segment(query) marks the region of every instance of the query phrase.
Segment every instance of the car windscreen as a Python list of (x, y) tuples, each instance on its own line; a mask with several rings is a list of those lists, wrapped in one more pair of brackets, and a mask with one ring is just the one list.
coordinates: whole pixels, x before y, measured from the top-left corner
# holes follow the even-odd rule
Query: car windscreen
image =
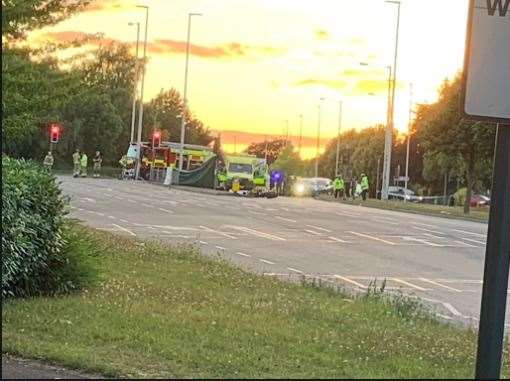
[(253, 170), (251, 165), (249, 164), (230, 163), (228, 169), (229, 172), (238, 173), (252, 174)]

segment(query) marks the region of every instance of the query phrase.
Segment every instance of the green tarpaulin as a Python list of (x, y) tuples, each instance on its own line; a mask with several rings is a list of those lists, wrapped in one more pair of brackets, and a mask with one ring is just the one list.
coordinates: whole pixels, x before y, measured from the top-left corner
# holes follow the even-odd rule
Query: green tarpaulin
[(210, 157), (201, 167), (194, 170), (188, 171), (182, 171), (179, 177), (179, 185), (191, 186), (205, 188), (214, 188), (215, 181), (215, 177), (216, 157)]

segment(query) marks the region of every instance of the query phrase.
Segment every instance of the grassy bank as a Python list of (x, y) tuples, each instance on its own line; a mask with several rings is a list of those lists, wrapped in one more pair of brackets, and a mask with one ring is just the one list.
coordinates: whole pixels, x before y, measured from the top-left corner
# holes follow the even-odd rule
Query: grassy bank
[[(108, 233), (95, 231), (77, 226), (79, 235), (96, 246), (100, 253), (101, 280), (94, 288), (69, 296), (11, 300), (4, 302), (2, 316), (2, 351), (30, 358), (38, 358), (113, 376), (150, 377), (212, 377), (216, 378), (259, 377), (347, 377), (430, 378), (473, 377), (476, 338), (474, 333), (442, 324), (422, 315), (415, 316), (413, 307), (404, 301), (390, 303), (376, 298), (347, 299), (334, 291), (284, 282), (246, 273), (223, 262), (211, 260), (201, 256), (191, 247), (171, 248), (156, 244), (139, 242)], [(504, 375), (510, 376), (510, 355), (506, 352)]]
[(488, 222), (489, 208), (471, 208), (470, 215), (465, 215), (463, 212), (463, 207), (450, 207), (439, 205), (416, 203), (397, 201), (385, 201), (374, 199), (369, 199), (365, 201), (358, 199), (355, 202), (350, 199), (346, 200), (336, 200), (330, 196), (322, 195), (317, 198), (320, 199), (335, 202), (339, 202), (351, 205), (361, 205), (374, 208), (390, 210), (395, 210), (404, 212), (452, 218), (458, 218), (480, 222)]

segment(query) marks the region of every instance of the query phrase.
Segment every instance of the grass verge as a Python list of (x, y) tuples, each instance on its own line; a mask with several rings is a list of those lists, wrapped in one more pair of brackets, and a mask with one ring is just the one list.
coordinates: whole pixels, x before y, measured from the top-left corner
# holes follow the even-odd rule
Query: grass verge
[[(171, 248), (155, 243), (141, 242), (75, 225), (76, 233), (93, 243), (100, 254), (101, 280), (93, 287), (80, 293), (66, 296), (8, 300), (4, 302), (2, 314), (2, 351), (30, 358), (36, 358), (111, 376), (147, 377), (252, 378), (380, 378), (473, 378), (476, 338), (474, 332), (442, 324), (422, 314), (410, 313), (416, 310), (404, 301), (390, 302), (383, 298), (370, 296), (353, 300), (327, 289), (284, 282), (244, 272), (222, 261), (213, 261), (202, 256), (192, 247)], [(507, 346), (503, 376), (510, 377), (510, 360)]]
[(374, 199), (369, 199), (365, 201), (358, 199), (355, 202), (350, 199), (346, 200), (335, 200), (332, 196), (322, 195), (316, 198), (327, 201), (338, 202), (350, 205), (361, 205), (368, 207), (389, 210), (393, 210), (405, 212), (450, 218), (461, 219), (478, 222), (487, 222), (489, 215), (489, 208), (472, 208), (469, 215), (463, 214), (463, 207), (448, 207), (440, 205), (427, 204), (396, 201), (385, 201)]

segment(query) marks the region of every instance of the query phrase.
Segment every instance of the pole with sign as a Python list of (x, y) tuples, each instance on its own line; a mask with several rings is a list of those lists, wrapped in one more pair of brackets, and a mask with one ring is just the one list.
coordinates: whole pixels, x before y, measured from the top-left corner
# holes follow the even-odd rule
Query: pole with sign
[(497, 123), (497, 134), (495, 151), (490, 211), (481, 306), (476, 371), (476, 379), (498, 379), (500, 376), (510, 261), (510, 73), (510, 0), (470, 0), (465, 61), (462, 94), (462, 113), (466, 119), (479, 120)]

